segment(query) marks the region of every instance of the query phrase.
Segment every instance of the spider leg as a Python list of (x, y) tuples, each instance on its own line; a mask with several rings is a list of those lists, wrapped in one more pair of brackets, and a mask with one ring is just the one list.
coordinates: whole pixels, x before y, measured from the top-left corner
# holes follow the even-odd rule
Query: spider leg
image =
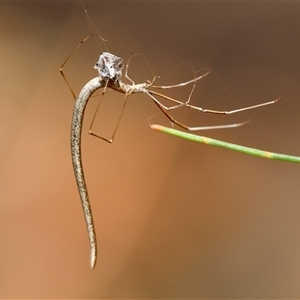
[(191, 109), (199, 111), (203, 113), (221, 114), (225, 115), (229, 115), (240, 112), (264, 106), (276, 103), (278, 101), (283, 97), (284, 93), (282, 94), (274, 100), (258, 104), (241, 108), (233, 110), (227, 111), (220, 111), (216, 110), (204, 109), (203, 108), (187, 104), (185, 106)]
[(170, 115), (165, 108), (156, 98), (151, 95), (147, 93), (145, 94), (148, 94), (154, 101), (154, 102), (166, 117), (173, 123), (186, 130), (190, 131), (207, 130), (218, 129), (222, 129), (233, 128), (241, 126), (248, 123), (249, 121), (238, 123), (224, 125), (208, 126), (192, 127), (180, 122), (173, 118), (174, 117)]
[(87, 40), (92, 36), (93, 36), (93, 33), (92, 33), (80, 42), (69, 55), (63, 63), (59, 69), (60, 73), (65, 81), (75, 100), (77, 98), (72, 88), (65, 75), (63, 71), (63, 68), (68, 61), (71, 57), (83, 43)]
[[(206, 113), (219, 114), (228, 115), (236, 113), (243, 111), (252, 109), (268, 105), (273, 104), (280, 100), (284, 94), (285, 93), (282, 94), (274, 100), (254, 105), (241, 108), (229, 111), (221, 111), (208, 109), (204, 109), (200, 107), (192, 105), (189, 104), (190, 98), (190, 96), (187, 102), (182, 102), (178, 100), (172, 98), (160, 93), (158, 93), (154, 91), (147, 90), (147, 94), (156, 102), (160, 102), (158, 103), (166, 110), (171, 110), (176, 108), (180, 106), (184, 106), (194, 110), (201, 111), (199, 112)], [(164, 105), (153, 96), (154, 95), (155, 95), (172, 102), (178, 104), (170, 107)], [(190, 95), (191, 96), (192, 92)]]
[(207, 72), (199, 76), (194, 78), (194, 79), (181, 83), (175, 85), (163, 86), (157, 86), (151, 85), (152, 88), (161, 89), (167, 89), (179, 87), (185, 86), (189, 84), (194, 83), (208, 75), (213, 71), (209, 69)]
[[(145, 93), (150, 97), (151, 97), (154, 102), (163, 113), (172, 123), (176, 124), (182, 128), (191, 131), (203, 130), (214, 129), (219, 129), (232, 128), (240, 126), (248, 123), (248, 121), (240, 123), (230, 124), (226, 125), (206, 126), (196, 127), (192, 127), (182, 123), (173, 118), (168, 112), (168, 111), (180, 106), (184, 106), (189, 108), (195, 110), (205, 113), (220, 114), (227, 115), (235, 113), (268, 105), (275, 103), (283, 96), (283, 94), (274, 100), (267, 102), (239, 109), (228, 111), (220, 111), (205, 109), (188, 104), (156, 92), (145, 90)], [(163, 105), (158, 99), (154, 97), (154, 95), (159, 96), (163, 98), (172, 102), (176, 103), (177, 105), (170, 107)]]
[(125, 72), (125, 77), (133, 84), (131, 85), (135, 85), (135, 83), (128, 75), (128, 69), (130, 62), (132, 58), (132, 57), (136, 55), (134, 52), (133, 54), (131, 54), (126, 65)]
[(108, 138), (103, 137), (92, 132), (92, 127), (97, 113), (100, 105), (101, 101), (99, 101), (98, 105), (94, 114), (90, 127), (88, 132), (89, 134), (105, 141), (109, 143), (112, 143), (114, 139), (116, 133), (122, 118), (126, 104), (127, 104), (128, 97), (130, 94), (131, 93), (126, 93), (125, 98), (120, 114), (116, 125), (112, 134), (111, 138), (107, 139)]
[(126, 65), (125, 70), (125, 76), (132, 84), (133, 87), (135, 84), (135, 83), (128, 75), (128, 71), (129, 65), (131, 61), (131, 60), (134, 56), (139, 55), (143, 57), (145, 59), (150, 70), (153, 75), (153, 77), (152, 81), (148, 80), (146, 81), (148, 82), (147, 86), (152, 86), (154, 82), (157, 77), (158, 76), (155, 76), (152, 70), (148, 60), (143, 54), (139, 53), (132, 53), (129, 58)]
[[(171, 98), (159, 93), (152, 91), (152, 93), (164, 98), (170, 101), (177, 103), (178, 104), (167, 108), (165, 105), (165, 109), (169, 109), (167, 110), (173, 109), (187, 105), (190, 101), (195, 88), (197, 83), (197, 81), (201, 79), (207, 75), (212, 71), (210, 69), (209, 71), (202, 75), (194, 78), (195, 79), (185, 82), (181, 83), (177, 85), (165, 86), (154, 86), (152, 85), (154, 81), (156, 79), (154, 78), (151, 84), (150, 82), (149, 85), (150, 86), (153, 88), (159, 88), (164, 89), (176, 87), (181, 87), (187, 85), (191, 83), (194, 83), (189, 95), (189, 96), (186, 102), (177, 101), (177, 100)], [(196, 74), (195, 72), (194, 75)]]

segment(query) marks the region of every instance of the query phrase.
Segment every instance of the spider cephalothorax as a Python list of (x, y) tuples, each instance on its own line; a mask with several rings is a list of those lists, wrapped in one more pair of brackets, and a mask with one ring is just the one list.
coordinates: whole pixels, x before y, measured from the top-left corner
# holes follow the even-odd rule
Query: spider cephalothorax
[(122, 69), (124, 65), (122, 59), (112, 54), (107, 52), (103, 52), (100, 56), (98, 61), (95, 65), (94, 68), (98, 70), (99, 75), (104, 79), (112, 80), (113, 82), (117, 82), (122, 76)]

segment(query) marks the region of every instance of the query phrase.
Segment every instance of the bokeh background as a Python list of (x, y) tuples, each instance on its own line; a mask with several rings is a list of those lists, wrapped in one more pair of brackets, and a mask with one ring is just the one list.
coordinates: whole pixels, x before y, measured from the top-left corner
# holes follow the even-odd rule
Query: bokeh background
[[(299, 165), (253, 157), (221, 149), (177, 139), (151, 130), (148, 122), (170, 126), (150, 99), (143, 95), (132, 95), (113, 144), (109, 144), (86, 134), (98, 101), (94, 97), (87, 108), (82, 143), (84, 167), (92, 205), (99, 247), (99, 255), (96, 267), (92, 272), (89, 267), (89, 245), (80, 202), (71, 164), (69, 135), (74, 99), (59, 73), (59, 67), (77, 44), (91, 32), (81, 4), (75, 1), (0, 2), (0, 121), (1, 159), (0, 177), (0, 298), (281, 298), (300, 298), (300, 204)], [(146, 55), (154, 74), (164, 74), (182, 62), (189, 60), (196, 71), (208, 66), (215, 72), (198, 83), (192, 100), (194, 104), (213, 109), (231, 109), (272, 100), (285, 91), (285, 96), (277, 104), (229, 117), (211, 116), (184, 110), (174, 113), (179, 119), (195, 126), (232, 123), (251, 120), (241, 128), (200, 132), (204, 135), (243, 145), (271, 151), (300, 155), (299, 127), (300, 75), (300, 3), (258, 2), (85, 2), (87, 10), (111, 52), (127, 61), (132, 52)], [(93, 67), (101, 51), (93, 39), (88, 39), (69, 60), (64, 70), (76, 94), (96, 73)], [(93, 132), (109, 136), (125, 95), (111, 92), (106, 93)], [(129, 76), (138, 83), (153, 77), (143, 56), (135, 56), (129, 67)], [(160, 79), (159, 83), (178, 83), (194, 77), (190, 65), (184, 64)], [(186, 99), (188, 91), (178, 88), (169, 93), (177, 99)]]

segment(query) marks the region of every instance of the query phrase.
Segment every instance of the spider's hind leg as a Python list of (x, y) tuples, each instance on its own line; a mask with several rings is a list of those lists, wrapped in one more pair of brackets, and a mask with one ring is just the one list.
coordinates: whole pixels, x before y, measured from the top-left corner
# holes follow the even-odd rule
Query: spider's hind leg
[[(96, 134), (92, 132), (92, 128), (101, 103), (103, 99), (103, 98), (99, 100), (98, 104), (91, 122), (88, 132), (91, 135), (105, 141), (109, 143), (112, 143), (113, 141), (123, 116), (124, 110), (127, 103), (128, 98), (129, 94), (126, 94), (125, 97), (121, 110), (120, 114), (115, 127), (113, 131), (112, 135), (110, 138), (106, 138), (102, 136)], [(104, 95), (104, 93), (103, 93), (101, 97), (105, 96)]]

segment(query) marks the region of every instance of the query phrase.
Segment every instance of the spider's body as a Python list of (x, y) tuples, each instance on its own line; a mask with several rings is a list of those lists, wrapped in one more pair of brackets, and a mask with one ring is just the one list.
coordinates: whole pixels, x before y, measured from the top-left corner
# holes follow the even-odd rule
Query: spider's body
[(116, 84), (122, 76), (122, 70), (124, 65), (122, 59), (108, 52), (103, 52), (100, 56), (98, 61), (93, 68), (98, 70), (99, 76), (105, 80), (110, 80), (114, 82)]

